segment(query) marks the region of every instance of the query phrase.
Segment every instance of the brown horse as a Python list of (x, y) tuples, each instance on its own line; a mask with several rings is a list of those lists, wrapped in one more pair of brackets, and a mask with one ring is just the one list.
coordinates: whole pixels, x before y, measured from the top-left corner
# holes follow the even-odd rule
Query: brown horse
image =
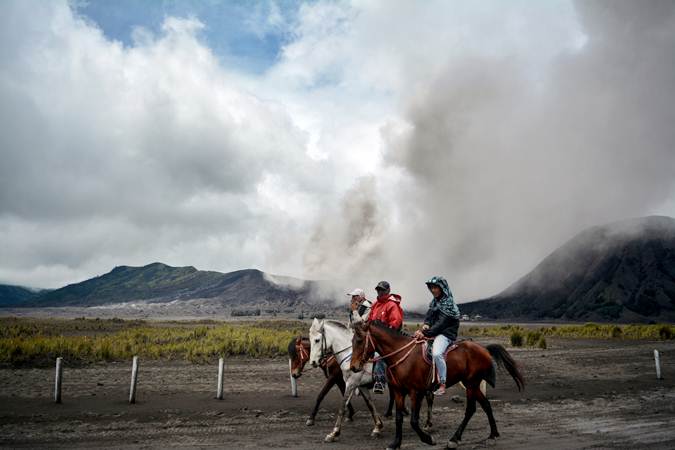
[[(320, 362), (320, 366), (326, 378), (326, 381), (319, 393), (316, 400), (315, 405), (306, 422), (307, 426), (314, 425), (316, 415), (320, 405), (327, 393), (336, 385), (344, 397), (345, 383), (340, 366), (332, 353)], [(289, 357), (291, 361), (291, 375), (297, 379), (302, 375), (302, 371), (309, 358), (310, 345), (308, 337), (297, 337), (290, 341), (288, 348)], [(355, 412), (351, 404), (349, 404), (347, 420), (352, 420)]]
[[(378, 352), (387, 363), (390, 388), (394, 388), (396, 404), (396, 433), (395, 438), (388, 448), (397, 449), (401, 446), (403, 416), (401, 412), (407, 394), (411, 399), (411, 425), (423, 442), (431, 445), (435, 444), (433, 438), (419, 426), (419, 413), (424, 393), (433, 388), (434, 376), (431, 365), (424, 361), (422, 340), (418, 340), (378, 322), (356, 324), (354, 331), (352, 349), (351, 370), (357, 372), (362, 370), (364, 363), (373, 358), (374, 353)], [(496, 375), (495, 364), (503, 366), (513, 378), (520, 391), (524, 386), (524, 380), (518, 366), (502, 345), (492, 344), (485, 347), (471, 341), (462, 341), (446, 355), (447, 369), (446, 385), (452, 385), (461, 381), (466, 388), (467, 403), (464, 419), (448, 442), (447, 448), (456, 448), (461, 440), (462, 434), (467, 424), (476, 410), (476, 400), (487, 415), (491, 431), (488, 439), (494, 439), (499, 436), (490, 403), (480, 389), (482, 379), (494, 387)]]

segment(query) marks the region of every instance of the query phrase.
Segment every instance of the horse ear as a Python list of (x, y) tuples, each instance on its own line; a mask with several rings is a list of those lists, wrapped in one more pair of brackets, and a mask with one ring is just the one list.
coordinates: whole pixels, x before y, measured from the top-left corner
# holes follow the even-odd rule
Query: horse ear
[(295, 341), (297, 345), (300, 345), (302, 342), (302, 338), (301, 336), (297, 336)]
[(313, 320), (313, 327), (315, 324), (318, 328), (319, 324), (320, 326), (318, 318), (315, 317)]

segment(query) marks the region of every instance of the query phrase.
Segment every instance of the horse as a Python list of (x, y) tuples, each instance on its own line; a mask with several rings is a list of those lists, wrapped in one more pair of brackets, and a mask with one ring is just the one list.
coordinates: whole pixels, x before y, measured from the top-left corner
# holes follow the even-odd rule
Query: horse
[[(364, 298), (361, 302), (352, 300), (350, 307), (350, 314), (349, 316), (350, 328), (353, 328), (356, 324), (367, 321), (373, 304), (370, 300)], [(428, 431), (432, 429), (432, 413), (434, 397), (433, 393), (430, 391), (425, 394), (427, 402), (427, 419), (423, 429)], [(392, 417), (392, 412), (395, 401), (394, 391), (388, 387), (389, 401), (384, 417), (388, 418)], [(404, 406), (403, 415), (409, 415), (409, 411)]]
[(325, 442), (334, 442), (340, 434), (345, 410), (357, 388), (360, 392), (375, 424), (370, 436), (376, 437), (380, 435), (383, 427), (383, 423), (377, 412), (369, 390), (373, 383), (372, 370), (372, 363), (363, 364), (364, 369), (358, 373), (350, 372), (350, 367), (352, 332), (348, 327), (339, 322), (331, 320), (321, 320), (315, 318), (309, 331), (310, 349), (310, 363), (316, 368), (320, 361), (331, 351), (341, 369), (343, 377), (346, 383), (342, 401), (338, 412), (335, 426), (332, 432), (325, 437)]
[[(345, 383), (342, 372), (339, 365), (336, 360), (334, 355), (330, 354), (320, 362), (320, 366), (326, 378), (326, 382), (321, 389), (316, 399), (315, 405), (306, 422), (307, 427), (315, 424), (315, 418), (321, 403), (328, 392), (337, 385), (342, 397), (344, 395)], [(305, 365), (309, 360), (310, 344), (308, 338), (302, 337), (298, 337), (291, 340), (288, 347), (288, 351), (291, 362), (291, 375), (296, 379), (300, 377)], [(352, 420), (355, 412), (350, 402), (348, 405), (348, 411), (347, 420)]]
[[(401, 444), (403, 415), (401, 411), (407, 394), (411, 399), (411, 425), (422, 441), (430, 445), (435, 445), (434, 438), (419, 427), (419, 415), (422, 394), (433, 387), (436, 371), (424, 359), (424, 339), (418, 339), (389, 328), (384, 324), (377, 322), (356, 324), (354, 328), (352, 357), (350, 367), (353, 372), (360, 373), (366, 363), (370, 363), (376, 351), (387, 362), (390, 387), (394, 388), (396, 400), (396, 434), (393, 442), (389, 445), (388, 449), (399, 449)], [(490, 403), (480, 389), (480, 384), (483, 379), (494, 388), (496, 377), (496, 364), (504, 367), (514, 380), (519, 391), (524, 388), (524, 378), (517, 364), (503, 346), (496, 344), (491, 344), (484, 347), (472, 341), (463, 341), (452, 346), (446, 356), (447, 368), (446, 384), (451, 385), (461, 381), (465, 386), (467, 402), (464, 419), (449, 440), (446, 448), (457, 448), (465, 428), (475, 411), (477, 401), (486, 413), (490, 428), (489, 443), (497, 438), (499, 434)]]

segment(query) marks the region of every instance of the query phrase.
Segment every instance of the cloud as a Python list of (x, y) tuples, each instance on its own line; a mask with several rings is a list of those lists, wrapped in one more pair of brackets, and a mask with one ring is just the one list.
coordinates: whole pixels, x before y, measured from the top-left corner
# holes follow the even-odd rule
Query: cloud
[[(195, 19), (166, 18), (161, 35), (144, 34), (144, 40), (127, 49), (104, 38), (99, 30), (72, 13), (66, 2), (31, 5), (24, 1), (3, 4), (2, 61), (0, 81), (0, 141), (3, 163), (0, 167), (0, 219), (3, 260), (0, 278), (31, 285), (52, 286), (110, 270), (111, 264), (143, 263), (153, 260), (225, 269), (265, 265), (265, 247), (259, 244), (278, 232), (296, 233), (298, 229), (292, 218), (280, 216), (271, 221), (259, 206), (265, 200), (259, 188), (271, 177), (277, 180), (276, 194), (290, 203), (296, 194), (313, 200), (322, 196), (315, 177), (328, 181), (331, 175), (307, 155), (307, 134), (296, 126), (282, 105), (249, 92), (195, 35), (204, 26)], [(59, 279), (57, 274), (34, 278), (36, 265), (67, 267), (51, 274), (77, 273), (76, 278)], [(299, 215), (312, 208), (299, 206), (295, 212)]]
[[(345, 278), (355, 280), (379, 267), (396, 288), (408, 296), (408, 305), (422, 305), (427, 295), (422, 282), (433, 274), (447, 275), (460, 301), (495, 294), (524, 274), (551, 251), (585, 227), (651, 213), (673, 197), (675, 160), (673, 127), (675, 66), (674, 56), (675, 32), (672, 3), (663, 2), (649, 6), (627, 2), (588, 2), (574, 7), (579, 20), (564, 30), (550, 24), (560, 21), (551, 10), (527, 10), (516, 4), (503, 14), (482, 15), (474, 10), (471, 23), (457, 32), (457, 42), (431, 26), (436, 38), (414, 42), (424, 50), (411, 50), (387, 33), (388, 27), (364, 27), (372, 18), (363, 10), (339, 32), (343, 39), (327, 38), (327, 47), (309, 46), (319, 69), (338, 65), (319, 58), (345, 50), (345, 61), (359, 61), (341, 66), (346, 79), (369, 74), (369, 63), (380, 65), (370, 78), (353, 80), (352, 85), (386, 86), (396, 92), (401, 106), (399, 116), (382, 126), (383, 158), (377, 185), (381, 197), (371, 201), (389, 206), (377, 212), (389, 225), (369, 240), (378, 242), (379, 252), (369, 256), (370, 249), (330, 263), (333, 267), (351, 268)], [(338, 255), (346, 246), (342, 237), (351, 226), (350, 215), (344, 211), (338, 223), (343, 229), (327, 233), (321, 223), (311, 244), (325, 255)], [(412, 12), (406, 28), (392, 27), (401, 36), (413, 35), (420, 16)], [(385, 48), (368, 60), (370, 52), (384, 42), (392, 42), (390, 55)], [(367, 40), (365, 29), (379, 30), (385, 37)], [(394, 67), (397, 78), (377, 76)], [(363, 52), (348, 43), (367, 43)], [(384, 13), (380, 20), (391, 20), (394, 14)], [(367, 261), (354, 269), (351, 261)], [(508, 18), (499, 25), (489, 19)], [(445, 20), (449, 15), (434, 11)], [(389, 56), (393, 63), (381, 63)]]
[(434, 275), (446, 276), (460, 301), (496, 293), (532, 268), (539, 260), (585, 227), (643, 214), (675, 214), (673, 189), (674, 22), (671, 2), (525, 2), (311, 2), (288, 14), (273, 2), (253, 12), (247, 26), (263, 40), (270, 33), (286, 42), (274, 63), (263, 72), (249, 73), (217, 54), (202, 38), (204, 23), (190, 17), (167, 17), (160, 32), (137, 28), (132, 46), (109, 40), (92, 22), (75, 14), (66, 2), (3, 2), (0, 18), (0, 239), (0, 280), (49, 288), (105, 272), (115, 265), (156, 261), (222, 271), (251, 267), (301, 278), (333, 279), (339, 294), (359, 285), (370, 294), (375, 283), (386, 278), (409, 306), (423, 306), (428, 296), (423, 281)]

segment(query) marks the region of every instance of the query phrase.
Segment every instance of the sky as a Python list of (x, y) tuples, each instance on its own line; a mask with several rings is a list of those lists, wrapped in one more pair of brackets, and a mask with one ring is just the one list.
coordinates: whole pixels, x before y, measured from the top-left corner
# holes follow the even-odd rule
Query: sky
[(0, 283), (52, 289), (105, 273), (118, 265), (144, 265), (155, 261), (224, 272), (246, 268), (306, 279), (332, 280), (336, 297), (358, 286), (372, 296), (374, 284), (385, 278), (411, 307), (429, 302), (424, 281), (434, 275), (446, 276), (459, 303), (498, 293), (532, 269), (544, 257), (586, 227), (653, 214), (675, 216), (675, 5), (672, 1), (400, 1), (54, 1), (6, 0), (0, 4)]

